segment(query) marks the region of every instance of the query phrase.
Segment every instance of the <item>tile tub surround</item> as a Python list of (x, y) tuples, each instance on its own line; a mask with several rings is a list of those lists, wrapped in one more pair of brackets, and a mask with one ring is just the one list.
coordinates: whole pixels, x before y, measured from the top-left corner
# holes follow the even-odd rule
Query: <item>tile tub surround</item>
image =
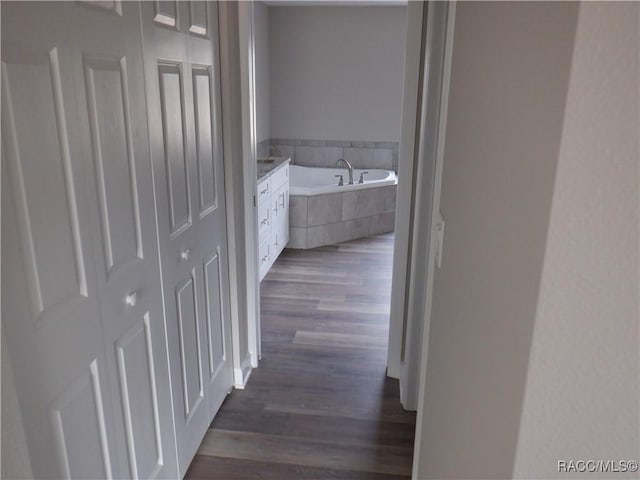
[(307, 249), (393, 231), (395, 220), (395, 206), (397, 185), (393, 185), (352, 191), (308, 196), (290, 195), (290, 239), (287, 248)]
[(398, 142), (370, 141), (350, 141), (295, 139), (271, 139), (271, 155), (290, 157), (293, 164), (318, 167), (333, 167), (339, 157), (351, 162), (354, 168), (371, 168), (393, 170), (397, 172), (399, 144)]

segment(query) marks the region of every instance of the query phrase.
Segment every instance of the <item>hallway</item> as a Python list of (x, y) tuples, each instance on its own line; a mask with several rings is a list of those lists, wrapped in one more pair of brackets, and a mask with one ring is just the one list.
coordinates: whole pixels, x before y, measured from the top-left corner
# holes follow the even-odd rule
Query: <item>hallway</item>
[(414, 436), (415, 414), (403, 410), (400, 404), (397, 381), (385, 377), (386, 350), (393, 243), (393, 233), (310, 250), (285, 250), (261, 284), (262, 332), (262, 359), (258, 368), (254, 370), (245, 390), (234, 390), (228, 397), (213, 422), (185, 478), (302, 480), (307, 479), (401, 479), (410, 477)]

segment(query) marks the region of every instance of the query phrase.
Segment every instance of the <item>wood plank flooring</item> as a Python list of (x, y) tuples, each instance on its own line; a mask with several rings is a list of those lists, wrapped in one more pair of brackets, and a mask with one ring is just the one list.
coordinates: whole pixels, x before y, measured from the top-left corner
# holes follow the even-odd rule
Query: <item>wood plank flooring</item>
[(386, 378), (385, 371), (392, 258), (393, 233), (310, 250), (285, 250), (261, 283), (262, 359), (258, 368), (254, 370), (245, 390), (234, 390), (226, 400), (212, 424), (186, 476), (190, 479), (202, 478), (231, 480), (258, 479), (271, 480), (352, 479), (391, 480), (410, 479), (415, 421), (415, 414), (403, 410), (400, 404), (397, 381)]

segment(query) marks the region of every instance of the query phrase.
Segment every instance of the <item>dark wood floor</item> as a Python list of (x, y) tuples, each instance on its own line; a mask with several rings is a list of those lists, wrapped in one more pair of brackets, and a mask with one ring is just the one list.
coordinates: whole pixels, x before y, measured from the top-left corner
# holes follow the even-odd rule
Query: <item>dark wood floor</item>
[(233, 390), (214, 420), (186, 477), (230, 480), (251, 479), (296, 480), (353, 479), (390, 480), (410, 478), (414, 433), (415, 415), (401, 409), (397, 381), (386, 378), (385, 369), (393, 238), (392, 233), (311, 250), (285, 250), (261, 283), (262, 341), (262, 358), (259, 368), (254, 370), (245, 390)]

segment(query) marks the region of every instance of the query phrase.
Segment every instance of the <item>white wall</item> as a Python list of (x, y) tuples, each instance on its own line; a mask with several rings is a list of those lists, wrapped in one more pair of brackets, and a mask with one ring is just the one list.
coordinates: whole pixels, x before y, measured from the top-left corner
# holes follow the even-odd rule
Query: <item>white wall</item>
[(424, 402), (421, 406), (422, 441), (416, 478), (565, 478), (557, 472), (557, 460), (637, 460), (639, 451), (638, 280), (638, 162), (638, 89), (638, 3), (465, 3), (457, 8), (441, 204), (446, 223), (442, 267), (435, 275)]
[(270, 47), (271, 136), (277, 138), (377, 141), (400, 141), (400, 134), (405, 37), (406, 33), (406, 6), (371, 6), (367, 7), (322, 6), (318, 7), (269, 7)]
[(639, 335), (639, 161), (639, 27), (639, 3), (611, 4), (585, 2), (580, 8), (574, 53), (541, 283), (514, 474), (519, 478), (565, 478), (557, 472), (557, 460), (640, 460), (639, 371), (638, 345)]
[(270, 111), (269, 46), (269, 9), (263, 2), (254, 2), (255, 53), (256, 110), (256, 135), (258, 143), (271, 138), (270, 127)]
[(534, 322), (563, 120), (577, 12), (576, 3), (496, 2), (461, 2), (457, 4), (440, 207), (446, 224), (441, 269), (435, 270), (424, 401), (419, 418), (422, 431), (417, 478), (510, 478), (512, 474)]

